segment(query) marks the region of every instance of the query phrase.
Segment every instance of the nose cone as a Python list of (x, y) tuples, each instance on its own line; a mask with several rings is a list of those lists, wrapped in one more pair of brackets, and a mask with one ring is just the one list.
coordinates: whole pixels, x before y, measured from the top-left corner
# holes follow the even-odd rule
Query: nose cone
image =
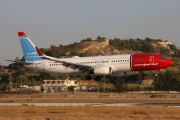
[(174, 64), (174, 61), (173, 61), (169, 59), (168, 61), (168, 65), (171, 66)]

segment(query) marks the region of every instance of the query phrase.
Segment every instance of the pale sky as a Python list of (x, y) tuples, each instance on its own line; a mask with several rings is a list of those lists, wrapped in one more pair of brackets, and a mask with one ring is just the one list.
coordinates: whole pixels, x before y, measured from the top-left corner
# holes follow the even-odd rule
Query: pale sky
[(102, 36), (109, 39), (120, 38), (124, 39), (129, 38), (139, 38), (143, 39), (147, 37), (158, 39), (167, 40), (172, 43), (179, 47), (180, 47), (180, 0), (0, 0), (0, 63), (3, 65), (7, 65), (11, 63), (3, 60), (6, 59), (11, 59), (13, 60), (17, 57), (22, 58), (23, 54), (22, 53), (21, 48), (17, 34), (18, 31), (24, 31), (32, 41), (36, 45), (40, 48), (48, 48), (52, 45), (65, 45), (76, 42), (79, 42), (83, 39), (90, 38), (94, 39), (98, 36)]

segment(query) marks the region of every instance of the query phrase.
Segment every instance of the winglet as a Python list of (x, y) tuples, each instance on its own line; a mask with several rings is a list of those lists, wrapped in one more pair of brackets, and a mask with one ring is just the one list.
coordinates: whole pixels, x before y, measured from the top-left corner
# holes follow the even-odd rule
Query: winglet
[(18, 32), (18, 36), (21, 37), (26, 37), (26, 34), (23, 32)]

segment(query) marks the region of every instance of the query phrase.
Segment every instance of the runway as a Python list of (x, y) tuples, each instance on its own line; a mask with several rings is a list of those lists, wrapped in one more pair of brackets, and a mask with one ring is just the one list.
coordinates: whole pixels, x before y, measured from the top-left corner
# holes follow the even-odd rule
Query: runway
[(154, 107), (158, 106), (171, 107), (180, 107), (180, 103), (0, 103), (0, 106), (27, 106), (25, 105), (30, 106), (122, 106), (126, 107), (125, 106), (129, 107), (136, 106), (150, 106)]

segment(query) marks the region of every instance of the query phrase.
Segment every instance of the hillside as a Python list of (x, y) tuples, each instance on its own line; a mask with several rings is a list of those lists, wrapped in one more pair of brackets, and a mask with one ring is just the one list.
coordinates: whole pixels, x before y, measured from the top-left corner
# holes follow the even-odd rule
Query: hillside
[(104, 39), (91, 40), (86, 39), (81, 41), (82, 42), (66, 45), (61, 45), (57, 46), (53, 45), (52, 44), (50, 48), (42, 49), (44, 48), (41, 49), (45, 54), (56, 57), (61, 57), (80, 56), (93, 56), (97, 54), (106, 55), (124, 54), (141, 53), (154, 53), (166, 55), (166, 56), (171, 57), (176, 53), (179, 52), (179, 51), (176, 46), (172, 44), (166, 40), (166, 41), (147, 38), (144, 40), (137, 39), (133, 39), (123, 40), (115, 38), (114, 40), (112, 39), (108, 40), (104, 38)]

